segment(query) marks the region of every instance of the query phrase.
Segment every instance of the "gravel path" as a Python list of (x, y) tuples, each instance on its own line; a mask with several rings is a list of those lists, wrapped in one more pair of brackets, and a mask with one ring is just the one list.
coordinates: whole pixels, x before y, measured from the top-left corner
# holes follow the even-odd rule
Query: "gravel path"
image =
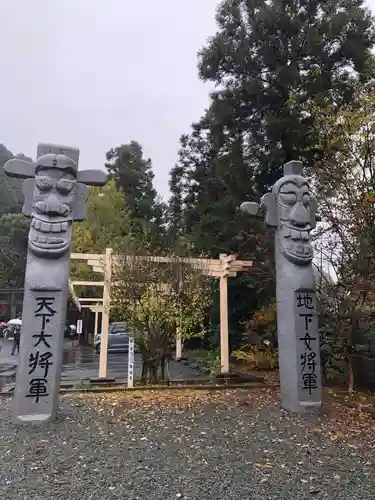
[(113, 499), (162, 500), (186, 499), (193, 500), (279, 500), (320, 499), (334, 497), (339, 500), (375, 500), (375, 423), (369, 418), (330, 402), (321, 418), (315, 420), (290, 416), (278, 408), (278, 395), (275, 391), (258, 389), (215, 392), (191, 391), (136, 392), (131, 394), (112, 394), (65, 395), (61, 400), (62, 412), (58, 422), (38, 428), (13, 427), (10, 423), (10, 400), (0, 400), (0, 499), (5, 500), (47, 499), (72, 500), (109, 500)]

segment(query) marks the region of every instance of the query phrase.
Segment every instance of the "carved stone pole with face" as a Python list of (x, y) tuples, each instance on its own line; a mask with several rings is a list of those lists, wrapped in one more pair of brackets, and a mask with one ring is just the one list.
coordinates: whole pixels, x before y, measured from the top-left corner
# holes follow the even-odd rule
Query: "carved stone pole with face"
[(246, 202), (241, 205), (241, 210), (252, 215), (265, 215), (265, 221), (268, 226), (275, 228), (276, 295), (277, 303), (277, 319), (280, 381), (282, 404), (283, 408), (292, 412), (310, 411), (321, 407), (321, 383), (320, 354), (316, 296), (314, 275), (312, 266), (313, 252), (310, 240), (310, 231), (316, 227), (316, 219), (317, 201), (311, 194), (309, 186), (305, 178), (301, 176), (302, 162), (293, 161), (284, 165), (284, 176), (277, 181), (270, 192), (263, 196), (260, 203)]
[(58, 406), (64, 332), (68, 294), (69, 258), (73, 226), (73, 221), (85, 220), (85, 205), (88, 195), (88, 185), (101, 186), (107, 182), (107, 176), (102, 170), (90, 170), (78, 171), (79, 150), (72, 148), (46, 144), (38, 144), (36, 164), (16, 158), (8, 161), (4, 166), (5, 173), (11, 177), (24, 178), (23, 189), (25, 199), (23, 209), (24, 215), (31, 217), (25, 278), (20, 349), (13, 403), (13, 422), (18, 423), (43, 423), (54, 419)]

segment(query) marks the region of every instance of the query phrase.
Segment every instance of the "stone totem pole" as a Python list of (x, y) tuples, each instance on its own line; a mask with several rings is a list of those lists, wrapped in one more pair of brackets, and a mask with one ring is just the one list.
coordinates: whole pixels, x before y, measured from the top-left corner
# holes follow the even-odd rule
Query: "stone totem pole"
[(23, 213), (31, 219), (28, 243), (19, 359), (13, 401), (13, 423), (32, 424), (43, 423), (54, 419), (58, 406), (64, 332), (68, 294), (69, 258), (73, 226), (73, 221), (85, 220), (85, 205), (88, 195), (88, 186), (103, 186), (107, 180), (106, 172), (99, 170), (88, 170), (78, 171), (79, 149), (47, 144), (38, 144), (36, 164), (16, 158), (8, 161), (4, 166), (5, 173), (11, 177), (24, 178), (23, 188), (24, 198)]
[(268, 226), (275, 228), (276, 295), (277, 305), (277, 321), (281, 396), (283, 409), (293, 412), (304, 412), (321, 408), (321, 385), (320, 350), (315, 283), (312, 265), (313, 251), (310, 240), (310, 231), (316, 227), (317, 201), (312, 195), (307, 181), (301, 174), (303, 164), (297, 161), (292, 161), (284, 165), (284, 176), (277, 181), (270, 192), (262, 196), (260, 204), (252, 202), (244, 202), (241, 206), (242, 211), (254, 216), (265, 215), (265, 221)]

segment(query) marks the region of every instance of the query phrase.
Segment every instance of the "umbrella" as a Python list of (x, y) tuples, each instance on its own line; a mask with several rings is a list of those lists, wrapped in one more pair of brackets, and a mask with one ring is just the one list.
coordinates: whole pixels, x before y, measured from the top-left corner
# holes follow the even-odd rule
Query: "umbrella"
[(7, 324), (10, 325), (22, 325), (22, 320), (18, 318), (13, 319), (9, 320)]

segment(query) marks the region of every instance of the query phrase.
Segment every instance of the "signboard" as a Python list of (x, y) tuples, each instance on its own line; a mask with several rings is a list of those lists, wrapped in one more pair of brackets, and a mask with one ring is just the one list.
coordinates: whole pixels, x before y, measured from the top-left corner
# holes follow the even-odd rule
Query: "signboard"
[(77, 333), (78, 335), (82, 334), (82, 330), (83, 322), (80, 318), (80, 320), (77, 320)]
[(134, 338), (131, 334), (129, 337), (128, 358), (128, 388), (133, 388), (134, 384)]

